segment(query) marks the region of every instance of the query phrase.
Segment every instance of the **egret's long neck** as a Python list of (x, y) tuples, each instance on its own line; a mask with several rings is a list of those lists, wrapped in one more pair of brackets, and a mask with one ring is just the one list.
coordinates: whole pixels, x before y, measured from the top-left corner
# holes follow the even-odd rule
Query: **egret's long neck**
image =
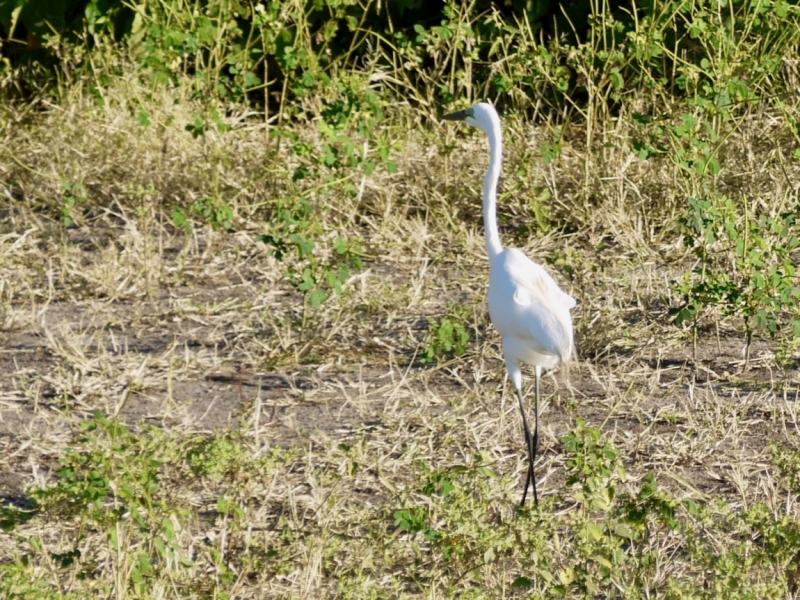
[(484, 179), (483, 196), (483, 211), (487, 250), (490, 260), (503, 250), (497, 224), (496, 208), (497, 202), (497, 188), (502, 166), (502, 131), (498, 121), (487, 133), (490, 146), (490, 164)]

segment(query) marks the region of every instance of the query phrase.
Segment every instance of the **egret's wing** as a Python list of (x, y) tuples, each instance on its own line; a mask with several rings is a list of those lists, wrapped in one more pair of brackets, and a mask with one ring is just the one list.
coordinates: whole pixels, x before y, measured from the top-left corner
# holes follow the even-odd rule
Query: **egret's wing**
[(547, 272), (520, 252), (523, 261), (517, 256), (509, 272), (513, 288), (514, 320), (518, 325), (516, 336), (529, 341), (537, 346), (537, 351), (566, 358), (571, 354), (572, 344), (572, 325), (569, 310), (575, 306), (574, 298), (562, 291)]
[(571, 322), (568, 311), (562, 311), (554, 310), (552, 304), (537, 294), (533, 294), (527, 289), (518, 285), (513, 296), (515, 306), (510, 307), (514, 314), (516, 326), (515, 336), (530, 343), (534, 351), (552, 355), (568, 354), (571, 346)]
[[(571, 310), (576, 304), (575, 299), (563, 291), (544, 268), (531, 260), (521, 251), (517, 251), (512, 262), (508, 266), (509, 275), (516, 286), (514, 301), (523, 303), (529, 302), (531, 298), (538, 298), (555, 307)], [(519, 291), (519, 300), (516, 298)]]
[(574, 298), (559, 288), (555, 282), (540, 266), (542, 276), (530, 277), (515, 279), (516, 287), (514, 297), (515, 302), (522, 305), (528, 305), (537, 299), (541, 300), (554, 307), (560, 307), (566, 310), (570, 310), (575, 306), (576, 302)]

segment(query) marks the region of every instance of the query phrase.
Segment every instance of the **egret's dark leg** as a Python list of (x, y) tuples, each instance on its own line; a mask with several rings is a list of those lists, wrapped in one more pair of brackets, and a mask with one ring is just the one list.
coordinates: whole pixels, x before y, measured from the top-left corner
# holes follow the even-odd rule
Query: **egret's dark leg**
[(528, 487), (531, 481), (533, 481), (533, 486), (535, 503), (538, 504), (538, 499), (535, 482), (534, 468), (535, 454), (536, 451), (534, 439), (538, 441), (538, 437), (531, 436), (531, 434), (522, 397), (521, 391), (517, 389), (517, 393), (524, 427), (528, 459), (528, 471), (522, 499), (520, 506), (524, 506), (527, 495)]
[(535, 422), (534, 435), (531, 437), (526, 417), (526, 413), (521, 395), (518, 391), (518, 397), (522, 414), (529, 460), (529, 465), (521, 506), (523, 506), (527, 497), (528, 486), (532, 481), (535, 506), (538, 505), (538, 498), (534, 468), (534, 464), (539, 445), (539, 429), (538, 425), (539, 415), (539, 392), (540, 368), (536, 366), (535, 373)]
[(527, 471), (527, 473), (525, 487), (522, 501), (521, 506), (524, 506), (524, 503), (527, 495), (527, 491), (531, 481), (532, 473), (530, 465), (530, 460)]
[(533, 471), (533, 464), (538, 453), (539, 441), (539, 406), (540, 384), (540, 379), (541, 369), (537, 366), (535, 369), (535, 421), (534, 434), (532, 444), (533, 447), (531, 465), (531, 475), (535, 504), (538, 505), (538, 496), (537, 492), (535, 474)]

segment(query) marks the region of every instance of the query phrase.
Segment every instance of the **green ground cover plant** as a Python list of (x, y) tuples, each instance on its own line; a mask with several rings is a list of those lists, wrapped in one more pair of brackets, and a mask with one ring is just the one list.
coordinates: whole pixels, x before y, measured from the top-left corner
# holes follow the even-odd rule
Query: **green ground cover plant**
[[(0, 597), (16, 599), (95, 598), (796, 598), (800, 574), (798, 395), (798, 187), (800, 180), (800, 10), (791, 2), (512, 2), (236, 1), (63, 2), (44, 18), (38, 2), (0, 3), (0, 373)], [(439, 115), (486, 98), (502, 108), (506, 145), (498, 215), (503, 238), (546, 266), (575, 299), (576, 360), (543, 379), (540, 506), (517, 507), (527, 468), (516, 400), (508, 392), (500, 345), (486, 313), (487, 264), (479, 198), (487, 157), (483, 137), (440, 127)]]

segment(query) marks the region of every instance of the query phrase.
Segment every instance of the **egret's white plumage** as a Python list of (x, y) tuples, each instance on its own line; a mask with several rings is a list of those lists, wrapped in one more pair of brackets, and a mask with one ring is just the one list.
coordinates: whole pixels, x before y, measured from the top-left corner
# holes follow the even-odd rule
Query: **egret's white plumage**
[[(539, 382), (542, 369), (550, 369), (570, 359), (573, 351), (573, 331), (570, 311), (575, 305), (575, 300), (561, 289), (544, 268), (531, 260), (520, 250), (513, 248), (504, 249), (501, 243), (496, 219), (497, 186), (502, 166), (502, 130), (499, 116), (493, 107), (486, 103), (479, 103), (468, 109), (447, 115), (446, 120), (461, 120), (484, 131), (488, 136), (490, 147), (490, 164), (484, 180), (483, 193), (483, 212), (490, 267), (489, 294), (489, 311), (492, 322), (502, 337), (503, 353), (511, 381), (515, 387), (520, 405), (528, 450), (529, 470), (522, 501), (524, 506), (529, 482), (533, 482), (534, 500), (539, 503), (533, 467), (539, 439), (538, 419)], [(531, 437), (522, 396), (522, 362), (535, 366), (535, 400), (536, 410), (535, 433)]]

